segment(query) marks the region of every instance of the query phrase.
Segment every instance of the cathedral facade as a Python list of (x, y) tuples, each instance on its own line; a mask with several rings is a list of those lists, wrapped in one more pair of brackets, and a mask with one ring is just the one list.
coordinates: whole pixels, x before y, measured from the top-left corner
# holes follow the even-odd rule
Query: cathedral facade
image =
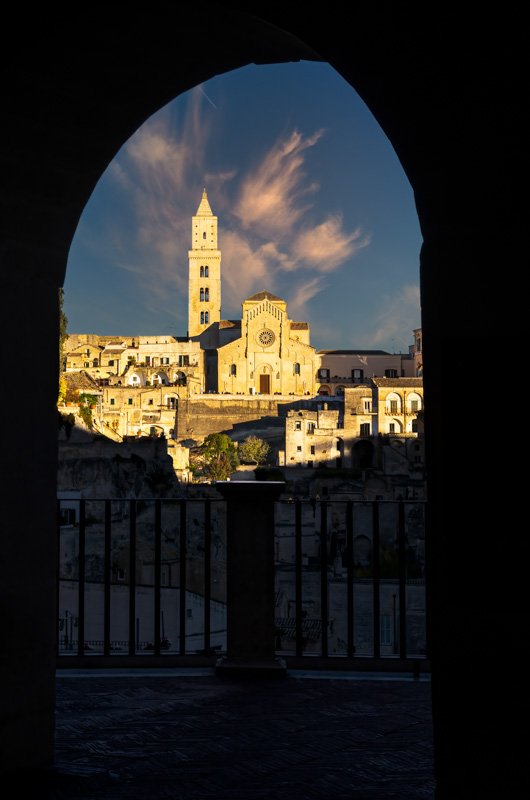
[(217, 240), (217, 217), (213, 215), (205, 189), (196, 214), (192, 219), (192, 248), (189, 252), (188, 313), (188, 336), (199, 341), (206, 354), (206, 390), (225, 394), (262, 395), (313, 395), (316, 391), (316, 349), (310, 345), (310, 330), (307, 322), (298, 322), (289, 320), (286, 301), (265, 290), (257, 293), (242, 302), (242, 320), (221, 320), (221, 255)]

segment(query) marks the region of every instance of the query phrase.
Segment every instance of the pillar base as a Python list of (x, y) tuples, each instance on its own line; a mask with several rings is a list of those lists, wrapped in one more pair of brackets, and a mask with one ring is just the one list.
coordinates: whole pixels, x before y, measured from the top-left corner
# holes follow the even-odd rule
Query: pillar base
[(233, 658), (225, 656), (217, 660), (215, 669), (218, 676), (224, 676), (237, 678), (286, 677), (287, 673), (287, 668), (284, 659), (278, 657), (258, 659), (248, 658)]

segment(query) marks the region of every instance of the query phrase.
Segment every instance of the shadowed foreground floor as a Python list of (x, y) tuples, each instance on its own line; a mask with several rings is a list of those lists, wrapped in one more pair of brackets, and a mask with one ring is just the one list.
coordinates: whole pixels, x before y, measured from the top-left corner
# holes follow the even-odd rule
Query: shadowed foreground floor
[(290, 671), (287, 677), (249, 681), (218, 677), (210, 670), (175, 670), (101, 671), (61, 671), (57, 676), (56, 761), (53, 767), (31, 775), (12, 777), (18, 791), (31, 791), (32, 800), (88, 798), (162, 800), (391, 800), (433, 799), (434, 795), (430, 693), (429, 680), (413, 680), (408, 676), (378, 676)]

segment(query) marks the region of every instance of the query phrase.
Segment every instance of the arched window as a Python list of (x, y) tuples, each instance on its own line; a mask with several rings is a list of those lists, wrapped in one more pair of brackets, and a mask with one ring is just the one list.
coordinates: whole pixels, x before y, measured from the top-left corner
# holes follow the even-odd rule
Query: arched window
[(204, 266), (200, 266), (200, 277), (204, 277), (204, 271), (205, 267)]
[(204, 288), (200, 288), (200, 302), (203, 302), (205, 298), (205, 292)]
[(237, 365), (235, 364), (231, 364), (230, 367), (230, 375), (232, 376), (236, 376), (237, 374)]
[(209, 312), (204, 312), (205, 320), (205, 324), (209, 324)]
[(300, 375), (300, 363), (296, 362), (293, 366), (293, 374), (296, 375)]
[(207, 303), (209, 300), (209, 290), (210, 289), (206, 288), (204, 290), (204, 299)]
[(204, 266), (204, 277), (209, 277), (209, 268), (208, 266)]
[(200, 324), (204, 324), (205, 322), (205, 312), (200, 312)]

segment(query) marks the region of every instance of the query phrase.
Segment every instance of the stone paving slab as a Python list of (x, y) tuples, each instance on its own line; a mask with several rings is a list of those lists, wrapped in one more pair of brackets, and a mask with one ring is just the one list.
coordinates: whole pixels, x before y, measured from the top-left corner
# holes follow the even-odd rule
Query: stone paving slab
[(288, 800), (434, 800), (430, 695), (430, 682), (387, 677), (362, 679), (289, 672), (285, 679), (233, 680), (211, 674), (137, 673), (95, 672), (57, 675), (56, 760), (52, 768), (29, 775), (12, 775), (13, 790), (38, 800)]

